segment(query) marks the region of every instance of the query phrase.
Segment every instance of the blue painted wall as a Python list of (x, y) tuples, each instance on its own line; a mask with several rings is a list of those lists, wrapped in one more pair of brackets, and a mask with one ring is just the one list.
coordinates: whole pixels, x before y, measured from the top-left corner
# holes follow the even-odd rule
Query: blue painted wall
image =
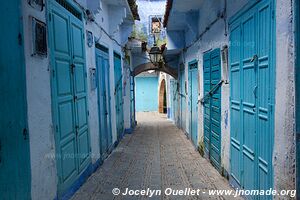
[(135, 80), (136, 89), (135, 93), (136, 105), (136, 110), (137, 112), (148, 111), (158, 111), (158, 77), (136, 77)]

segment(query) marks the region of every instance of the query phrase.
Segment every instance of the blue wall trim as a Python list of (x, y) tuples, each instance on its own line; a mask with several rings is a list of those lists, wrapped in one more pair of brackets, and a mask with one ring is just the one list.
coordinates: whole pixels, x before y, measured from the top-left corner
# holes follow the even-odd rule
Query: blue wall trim
[[(86, 181), (94, 172), (96, 172), (99, 167), (104, 163), (103, 158), (99, 158), (95, 163), (89, 165), (87, 168), (80, 176), (70, 187), (67, 191), (63, 193), (61, 197), (58, 196), (58, 193), (54, 200), (68, 200), (72, 198), (72, 197), (78, 190)], [(125, 131), (123, 133), (121, 138), (114, 143), (109, 151), (109, 154), (117, 147), (124, 136), (126, 134), (132, 134), (134, 129), (132, 128), (128, 128), (130, 129), (125, 129)]]
[(125, 134), (132, 134), (133, 132), (133, 128), (127, 128), (129, 129), (125, 129)]
[(57, 200), (68, 200), (72, 198), (72, 197), (81, 186), (85, 183), (89, 176), (91, 176), (103, 163), (102, 159), (100, 157), (94, 164), (90, 164), (87, 168), (80, 176), (70, 187), (67, 191), (63, 193), (61, 197), (58, 196), (54, 199)]

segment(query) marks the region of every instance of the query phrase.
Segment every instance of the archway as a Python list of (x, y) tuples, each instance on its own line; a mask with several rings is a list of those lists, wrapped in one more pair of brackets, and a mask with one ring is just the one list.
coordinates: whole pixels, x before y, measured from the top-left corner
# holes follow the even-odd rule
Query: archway
[(158, 67), (154, 65), (151, 62), (147, 63), (141, 64), (135, 67), (133, 72), (133, 76), (136, 76), (141, 73), (146, 71), (153, 70), (164, 72), (170, 75), (174, 78), (177, 79), (178, 77), (178, 73), (176, 68), (173, 68), (166, 64), (165, 63), (163, 67)]
[(159, 90), (159, 107), (158, 109), (159, 113), (167, 113), (167, 107), (166, 92), (166, 84), (165, 79), (162, 79), (161, 83), (160, 81)]

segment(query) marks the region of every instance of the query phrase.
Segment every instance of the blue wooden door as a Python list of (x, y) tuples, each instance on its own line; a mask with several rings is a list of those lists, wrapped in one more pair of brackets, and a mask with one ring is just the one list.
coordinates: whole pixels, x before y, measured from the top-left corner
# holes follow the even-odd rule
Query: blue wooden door
[(221, 90), (220, 86), (221, 76), (220, 49), (216, 49), (212, 51), (205, 53), (203, 58), (204, 62), (203, 68), (204, 74), (204, 132), (204, 136), (205, 152), (210, 159), (212, 164), (220, 171), (221, 157)]
[(185, 73), (183, 68), (180, 73), (180, 121), (181, 127), (185, 132), (186, 130), (186, 100), (185, 77)]
[(191, 139), (195, 146), (198, 146), (198, 66), (197, 62), (193, 62), (189, 63), (189, 90), (190, 118), (190, 128), (189, 126), (190, 135)]
[(0, 199), (7, 200), (21, 199), (28, 200), (32, 198), (30, 193), (31, 187), (30, 160), (29, 135), (27, 123), (26, 80), (24, 52), (23, 31), (20, 6), (22, 1), (16, 0), (14, 1), (2, 1), (0, 8), (1, 15), (0, 22), (1, 29), (0, 46), (0, 92), (1, 96), (0, 101), (0, 182)]
[(109, 72), (108, 49), (106, 49), (107, 48), (100, 46), (103, 48), (98, 49), (97, 47), (96, 50), (96, 61), (98, 80), (98, 106), (99, 110), (100, 140), (100, 148), (101, 154), (103, 158), (107, 156), (108, 154), (109, 149), (111, 145), (112, 137), (111, 125), (110, 114), (110, 100), (109, 77)]
[(119, 139), (121, 138), (124, 130), (123, 109), (123, 81), (122, 72), (121, 61), (121, 57), (119, 54), (115, 53), (114, 54), (114, 66), (115, 84), (115, 100), (116, 116), (117, 134)]
[[(231, 90), (230, 104), (231, 102), (231, 175), (233, 184), (246, 189), (264, 189), (272, 188), (273, 182), (272, 162), (273, 142), (273, 126), (274, 78), (274, 74), (273, 43), (273, 20), (272, 16), (273, 8), (273, 1), (265, 0), (253, 6), (241, 15), (232, 20), (230, 27), (230, 39), (231, 43), (230, 52)], [(269, 196), (251, 198), (266, 199), (272, 198)]]
[(67, 188), (71, 186), (90, 162), (90, 143), (88, 125), (87, 94), (85, 58), (84, 43), (83, 39), (84, 35), (83, 25), (81, 20), (81, 13), (74, 8), (71, 13), (65, 8), (67, 4), (61, 5), (54, 1), (50, 1), (49, 8), (49, 35), (51, 51), (52, 89), (53, 113), (53, 118), (55, 130), (57, 167), (58, 171), (59, 181), (58, 186), (59, 194), (62, 194)]

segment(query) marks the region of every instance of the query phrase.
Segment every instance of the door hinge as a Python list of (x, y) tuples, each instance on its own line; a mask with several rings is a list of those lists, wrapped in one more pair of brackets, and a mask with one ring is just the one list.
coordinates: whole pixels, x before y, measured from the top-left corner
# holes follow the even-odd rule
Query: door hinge
[(87, 115), (89, 116), (89, 111), (87, 111)]
[(22, 36), (20, 32), (18, 35), (18, 41), (19, 45), (22, 45)]
[(58, 132), (58, 126), (56, 124), (55, 129), (55, 131)]
[(77, 96), (75, 96), (77, 95), (73, 96), (74, 103), (77, 99)]
[(27, 128), (24, 128), (23, 130), (23, 134), (24, 140), (27, 140), (28, 139), (27, 135), (28, 137), (28, 132)]
[(52, 76), (55, 77), (55, 70), (53, 68), (52, 72)]
[(275, 12), (276, 11), (272, 10), (272, 19), (276, 18), (275, 17)]
[(72, 63), (70, 66), (71, 68), (71, 72), (73, 75), (74, 72), (75, 64)]
[(49, 21), (51, 21), (52, 20), (51, 15), (51, 13), (49, 13)]

